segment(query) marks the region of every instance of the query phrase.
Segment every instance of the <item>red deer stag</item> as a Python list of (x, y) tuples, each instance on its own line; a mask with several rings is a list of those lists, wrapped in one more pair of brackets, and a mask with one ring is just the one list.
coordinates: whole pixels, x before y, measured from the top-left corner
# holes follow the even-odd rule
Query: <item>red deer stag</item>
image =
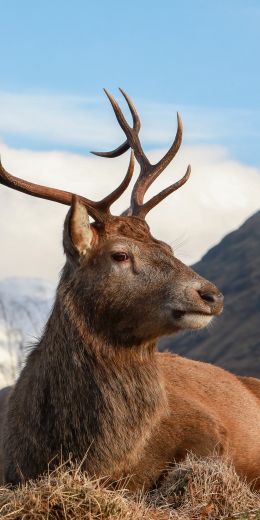
[[(125, 179), (115, 191), (99, 202), (56, 189), (40, 186), (12, 176), (1, 167), (0, 177), (2, 184), (25, 193), (71, 206), (65, 221), (64, 242), (66, 261), (57, 290), (55, 303), (41, 339), (30, 354), (17, 382), (12, 389), (2, 391), (3, 443), (3, 474), (5, 483), (16, 484), (23, 479), (34, 478), (45, 472), (50, 462), (57, 465), (61, 453), (64, 460), (83, 461), (83, 468), (91, 475), (99, 476), (106, 475), (114, 479), (131, 474), (130, 486), (134, 489), (153, 486), (170, 462), (180, 461), (190, 449), (201, 457), (216, 451), (231, 457), (238, 472), (249, 480), (256, 479), (260, 473), (260, 385), (257, 380), (240, 378), (212, 365), (189, 360), (167, 353), (156, 353), (156, 341), (160, 336), (186, 329), (201, 329), (223, 310), (223, 297), (214, 285), (201, 277), (177, 259), (168, 245), (152, 237), (144, 217), (153, 207), (184, 184), (189, 179), (190, 167), (182, 179), (144, 203), (146, 190), (172, 160), (180, 147), (182, 136), (182, 125), (179, 117), (175, 140), (168, 152), (157, 164), (152, 165), (144, 153), (138, 136), (140, 123), (137, 113), (128, 95), (121, 91), (127, 102), (133, 118), (133, 128), (128, 124), (115, 99), (107, 93), (118, 121), (127, 139), (116, 151), (98, 154), (112, 158), (132, 148), (130, 163)], [(140, 173), (132, 192), (130, 207), (123, 216), (111, 216), (110, 206), (128, 186), (134, 169), (134, 155), (140, 166)], [(94, 219), (90, 224), (89, 215)]]

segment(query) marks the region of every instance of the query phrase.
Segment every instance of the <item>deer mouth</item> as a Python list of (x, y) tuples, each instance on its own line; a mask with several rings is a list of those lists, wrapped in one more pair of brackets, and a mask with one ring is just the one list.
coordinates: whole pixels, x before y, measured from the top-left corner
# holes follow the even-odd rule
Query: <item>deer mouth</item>
[(185, 311), (178, 310), (174, 310), (173, 309), (172, 314), (175, 320), (180, 320), (185, 315)]
[(191, 311), (177, 310), (173, 310), (172, 313), (174, 319), (179, 320), (183, 318), (184, 316), (189, 315), (196, 315), (203, 316), (212, 317), (212, 314), (210, 313), (199, 311)]
[(178, 328), (183, 329), (198, 329), (206, 327), (213, 318), (213, 314), (201, 311), (186, 311), (175, 309), (177, 310), (172, 310), (172, 316)]

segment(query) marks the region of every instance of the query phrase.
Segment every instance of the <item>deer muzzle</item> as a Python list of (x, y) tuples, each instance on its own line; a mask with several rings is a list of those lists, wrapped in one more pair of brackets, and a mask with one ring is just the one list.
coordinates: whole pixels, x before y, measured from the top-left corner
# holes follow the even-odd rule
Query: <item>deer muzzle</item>
[(169, 309), (173, 320), (176, 326), (181, 329), (199, 329), (207, 326), (214, 316), (218, 315), (222, 312), (223, 308), (224, 297), (214, 284), (211, 283), (198, 276), (184, 287), (183, 286), (182, 299), (179, 294), (178, 302), (169, 305)]

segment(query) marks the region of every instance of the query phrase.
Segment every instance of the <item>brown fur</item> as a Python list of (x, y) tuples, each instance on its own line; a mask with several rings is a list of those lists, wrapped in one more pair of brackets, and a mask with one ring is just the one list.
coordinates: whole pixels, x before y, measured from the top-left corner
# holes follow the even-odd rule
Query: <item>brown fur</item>
[[(199, 328), (222, 310), (222, 301), (215, 286), (202, 278), (175, 258), (169, 246), (153, 238), (147, 225), (136, 217), (112, 217), (104, 224), (86, 225), (86, 237), (82, 231), (82, 207), (79, 214), (80, 230), (78, 224), (76, 205), (65, 221), (64, 244), (67, 259), (57, 291), (55, 304), (41, 339), (32, 351), (16, 384), (9, 392), (10, 396), (5, 415), (3, 437), (4, 465), (4, 481), (15, 485), (22, 479), (34, 478), (59, 462), (60, 458), (83, 462), (83, 466), (90, 475), (109, 476), (113, 479), (132, 474), (129, 485), (133, 488), (150, 487), (159, 479), (168, 464), (182, 459), (190, 449), (199, 455), (206, 455), (215, 451), (230, 456), (240, 474), (251, 480), (260, 475), (260, 382), (251, 378), (249, 383), (211, 365), (186, 360), (174, 355), (156, 353), (155, 346), (157, 337), (187, 328)], [(125, 250), (130, 258), (125, 262), (115, 262), (112, 254)], [(212, 295), (212, 302), (204, 295)]]

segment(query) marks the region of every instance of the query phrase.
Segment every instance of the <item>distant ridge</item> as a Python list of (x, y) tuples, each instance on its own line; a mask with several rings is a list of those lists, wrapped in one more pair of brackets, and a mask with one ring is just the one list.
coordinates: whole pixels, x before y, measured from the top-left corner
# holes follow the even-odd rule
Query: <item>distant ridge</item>
[(0, 388), (13, 382), (20, 370), (25, 357), (29, 351), (28, 347), (31, 347), (39, 336), (49, 314), (54, 299), (55, 287), (51, 282), (37, 278), (25, 278), (14, 277), (3, 280), (0, 280)]
[(198, 332), (188, 332), (167, 338), (163, 338), (160, 342), (160, 350), (166, 349), (193, 359), (207, 361), (228, 369), (238, 374), (255, 376), (260, 377), (260, 211), (250, 218), (237, 230), (227, 235), (218, 245), (213, 248), (197, 263), (193, 267), (198, 273), (215, 283), (224, 294), (225, 298), (224, 312), (208, 329)]

